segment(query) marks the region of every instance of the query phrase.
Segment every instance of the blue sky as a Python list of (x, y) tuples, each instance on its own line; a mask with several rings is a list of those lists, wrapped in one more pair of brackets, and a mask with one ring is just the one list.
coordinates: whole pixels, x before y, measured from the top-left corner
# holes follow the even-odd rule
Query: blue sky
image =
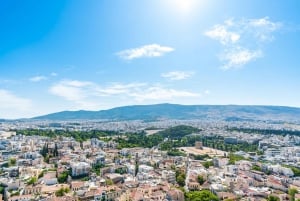
[(31, 0), (10, 0), (0, 2), (0, 118), (11, 118), (30, 117), (65, 110), (98, 110), (127, 105), (164, 103), (195, 104), (283, 105), (300, 107), (299, 79), (300, 71), (299, 65), (300, 41), (300, 0), (291, 1), (231, 0), (116, 0), (105, 1), (97, 0), (82, 1), (78, 0), (53, 0), (49, 1)]

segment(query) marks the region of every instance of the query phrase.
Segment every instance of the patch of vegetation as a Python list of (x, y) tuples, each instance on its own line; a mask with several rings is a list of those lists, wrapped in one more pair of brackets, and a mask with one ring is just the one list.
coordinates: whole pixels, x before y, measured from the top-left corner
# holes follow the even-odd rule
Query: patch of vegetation
[(210, 159), (210, 156), (207, 154), (201, 155), (197, 155), (191, 154), (190, 156), (194, 158), (195, 160), (199, 160)]
[(167, 152), (168, 155), (171, 156), (186, 156), (186, 154), (185, 153), (180, 151), (180, 150), (173, 148), (175, 149), (172, 149), (168, 151)]
[(276, 196), (272, 195), (270, 195), (269, 197), (268, 195), (267, 201), (280, 201), (280, 198)]
[(226, 143), (225, 144), (224, 137), (222, 136), (213, 135), (211, 136), (193, 135), (191, 136), (186, 136), (181, 138), (173, 139), (169, 139), (166, 141), (161, 143), (160, 146), (162, 150), (167, 150), (172, 148), (188, 146), (194, 146), (196, 141), (198, 141), (202, 142), (203, 146), (225, 151), (228, 152), (242, 151), (247, 152), (258, 152), (258, 143), (251, 144), (246, 142), (240, 142), (236, 144), (232, 144)]
[(176, 170), (176, 182), (177, 182), (179, 186), (183, 187), (185, 185), (185, 181), (186, 175), (183, 171), (179, 170)]
[(229, 164), (235, 164), (236, 161), (244, 160), (246, 159), (242, 156), (233, 154), (234, 153), (230, 153), (229, 156)]
[(299, 177), (300, 175), (300, 168), (292, 166), (286, 165), (282, 165), (285, 167), (290, 168), (293, 172), (295, 177)]
[(91, 171), (95, 173), (99, 176), (100, 174), (101, 168), (105, 167), (104, 166), (103, 164), (97, 164), (93, 166)]
[(148, 127), (143, 130), (159, 130), (161, 129), (153, 126), (152, 127)]
[(207, 190), (204, 190), (200, 191), (193, 191), (185, 193), (185, 197), (186, 199), (184, 200), (189, 201), (219, 201), (218, 197), (211, 192), (212, 191)]
[(181, 138), (187, 135), (194, 134), (192, 133), (197, 133), (201, 131), (200, 129), (190, 126), (183, 125), (179, 125), (179, 126), (172, 127), (164, 130), (157, 133), (156, 134), (161, 136), (165, 138), (167, 137), (172, 139)]
[(69, 171), (66, 171), (62, 172), (62, 173), (58, 175), (58, 182), (61, 183), (66, 183), (69, 175)]
[[(89, 131), (79, 131), (57, 130), (42, 130), (36, 129), (16, 130), (17, 134), (28, 135), (33, 136), (31, 135), (44, 136), (53, 138), (60, 137), (73, 137), (77, 141), (82, 142), (92, 138), (96, 138), (104, 141), (113, 140), (118, 143), (118, 149), (126, 148), (141, 147), (151, 148), (155, 146), (159, 146), (161, 150), (168, 151), (175, 148), (186, 146), (194, 146), (196, 141), (202, 141), (203, 146), (217, 149), (230, 152), (240, 151), (251, 152), (258, 152), (258, 143), (251, 144), (244, 142), (236, 144), (229, 144), (224, 142), (224, 137), (215, 135), (206, 136), (200, 135), (192, 135), (190, 134), (202, 132), (198, 129), (190, 126), (180, 125), (173, 127), (169, 128), (152, 135), (148, 135), (144, 132), (136, 133), (122, 133), (115, 131), (101, 131), (97, 130)], [(45, 162), (49, 162), (49, 158), (55, 155), (55, 153), (48, 153), (44, 147), (41, 153), (44, 157)], [(167, 138), (167, 142), (163, 140)], [(113, 139), (112, 136), (117, 136)]]
[(202, 175), (198, 175), (197, 180), (200, 185), (201, 185), (206, 181)]
[(19, 134), (29, 136), (34, 136), (32, 135), (39, 136), (43, 136), (53, 138), (55, 138), (59, 136), (62, 137), (73, 137), (75, 140), (80, 142), (85, 141), (89, 139), (94, 138), (100, 139), (101, 137), (105, 137), (119, 134), (118, 132), (114, 131), (102, 131), (98, 130), (86, 131), (79, 131), (59, 130), (49, 130), (31, 129), (27, 129), (23, 130), (16, 130), (16, 133)]
[(16, 158), (10, 158), (9, 161), (8, 165), (9, 167), (17, 165), (16, 164)]
[(294, 188), (290, 188), (288, 191), (289, 197), (290, 195), (290, 200), (293, 201), (295, 201), (295, 194), (299, 193), (298, 192), (298, 190)]
[(20, 194), (20, 192), (18, 191), (14, 192), (13, 191), (10, 195), (11, 197), (15, 196), (19, 196)]
[(133, 134), (125, 134), (126, 137), (119, 137), (115, 139), (115, 143), (116, 141), (118, 144), (118, 148), (120, 149), (124, 148), (143, 147), (151, 148), (154, 146), (156, 146), (163, 141), (163, 137), (159, 135), (156, 134), (152, 135), (147, 135), (143, 133), (137, 133)]
[(207, 169), (211, 166), (213, 166), (213, 162), (211, 159), (210, 161), (206, 161), (201, 164)]
[(61, 188), (55, 192), (55, 194), (57, 197), (61, 197), (65, 195), (65, 194), (70, 192), (70, 190), (67, 186), (66, 188), (63, 187)]
[(300, 131), (290, 130), (283, 129), (279, 130), (273, 129), (266, 129), (248, 128), (239, 128), (233, 127), (235, 128), (228, 128), (227, 130), (231, 132), (236, 131), (236, 132), (240, 132), (252, 134), (270, 135), (282, 135), (280, 136), (291, 135), (300, 136)]
[(37, 177), (31, 177), (27, 182), (28, 185), (32, 185), (36, 183), (37, 181)]
[(251, 169), (253, 170), (262, 172), (262, 168), (261, 167), (257, 165), (253, 165)]
[(110, 179), (106, 179), (106, 185), (113, 185), (114, 184), (112, 180)]
[(43, 177), (45, 172), (47, 171), (45, 170), (43, 170), (40, 174), (39, 172), (38, 178), (42, 178)]
[[(82, 177), (81, 175), (80, 180), (83, 181), (89, 181), (89, 177), (87, 176)], [(74, 177), (73, 176), (73, 178), (74, 178)]]
[(117, 168), (119, 169), (115, 169), (115, 173), (122, 174), (123, 174), (127, 173), (126, 169), (122, 168)]
[(0, 194), (4, 195), (5, 186), (2, 184), (0, 184)]

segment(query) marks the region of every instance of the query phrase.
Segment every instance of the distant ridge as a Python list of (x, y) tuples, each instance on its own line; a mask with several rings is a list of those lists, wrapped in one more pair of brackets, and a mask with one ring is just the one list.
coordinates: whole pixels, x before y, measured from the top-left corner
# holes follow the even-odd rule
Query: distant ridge
[(164, 103), (166, 104), (144, 105), (138, 105), (118, 107), (112, 109), (96, 111), (87, 111), (83, 110), (77, 111), (65, 111), (31, 118), (35, 120), (94, 120), (98, 119), (119, 120), (147, 120), (149, 121), (161, 119), (180, 119), (185, 120), (192, 119), (238, 121), (272, 120), (277, 121), (300, 121), (300, 108), (280, 106), (254, 106), (232, 105), (186, 105), (170, 104)]

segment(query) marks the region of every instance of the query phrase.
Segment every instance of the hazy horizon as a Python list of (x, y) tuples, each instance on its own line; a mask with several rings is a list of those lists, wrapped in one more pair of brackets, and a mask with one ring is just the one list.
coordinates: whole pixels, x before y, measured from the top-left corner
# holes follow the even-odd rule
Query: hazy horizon
[(90, 110), (95, 111), (130, 105), (141, 105), (167, 103), (187, 105), (262, 105), (300, 107), (300, 95), (298, 91), (300, 70), (298, 56), (300, 49), (300, 15), (298, 11), (300, 1), (295, 0), (285, 1), (271, 1), (247, 0), (242, 2), (237, 0), (214, 0), (210, 1), (198, 0), (148, 0), (142, 1), (134, 0), (96, 1), (77, 1), (57, 0), (46, 2), (31, 0), (25, 1), (13, 0), (0, 3), (0, 24), (2, 28), (0, 35), (0, 118), (14, 119), (32, 117), (62, 111)]

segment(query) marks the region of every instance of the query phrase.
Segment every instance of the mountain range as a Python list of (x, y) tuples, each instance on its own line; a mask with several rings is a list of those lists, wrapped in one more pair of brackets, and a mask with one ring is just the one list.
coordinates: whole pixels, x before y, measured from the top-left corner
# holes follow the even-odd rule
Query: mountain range
[(272, 120), (275, 121), (300, 121), (300, 108), (280, 106), (257, 106), (235, 105), (187, 105), (169, 104), (144, 105), (138, 105), (118, 107), (112, 109), (96, 111), (87, 111), (83, 110), (77, 111), (65, 111), (32, 118), (35, 120), (94, 120), (98, 119), (115, 120), (139, 120), (152, 121), (162, 119), (178, 119), (183, 120), (198, 119), (215, 120), (238, 121)]

